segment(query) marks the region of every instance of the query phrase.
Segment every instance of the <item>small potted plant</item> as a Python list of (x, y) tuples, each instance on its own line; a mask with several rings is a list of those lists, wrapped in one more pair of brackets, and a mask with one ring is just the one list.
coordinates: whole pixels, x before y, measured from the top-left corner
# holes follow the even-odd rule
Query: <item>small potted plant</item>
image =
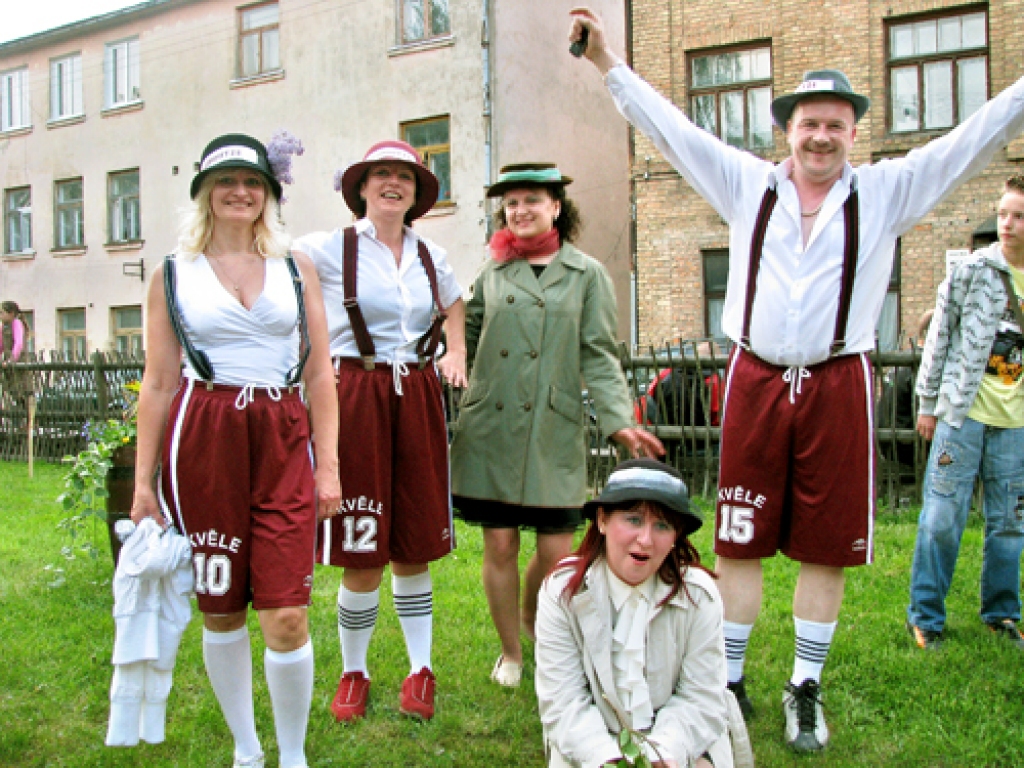
[(132, 503), (136, 441), (137, 401), (140, 383), (134, 380), (124, 386), (124, 407), (121, 419), (110, 419), (94, 424), (87, 423), (84, 428), (89, 444), (75, 456), (65, 456), (64, 461), (71, 464), (71, 468), (64, 478), (65, 491), (56, 499), (68, 515), (58, 524), (69, 536), (69, 541), (61, 550), (66, 559), (73, 559), (79, 551), (96, 558), (98, 551), (96, 546), (84, 535), (89, 519), (106, 521), (115, 567), (120, 549), (120, 542), (113, 529), (118, 520), (129, 517)]

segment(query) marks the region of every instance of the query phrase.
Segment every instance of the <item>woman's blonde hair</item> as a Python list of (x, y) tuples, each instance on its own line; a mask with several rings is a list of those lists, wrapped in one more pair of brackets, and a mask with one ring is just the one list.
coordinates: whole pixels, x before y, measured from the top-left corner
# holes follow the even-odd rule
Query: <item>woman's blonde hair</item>
[[(212, 236), (215, 222), (210, 201), (211, 192), (216, 182), (217, 176), (211, 173), (202, 183), (195, 197), (183, 211), (176, 253), (190, 261), (205, 251)], [(279, 202), (266, 182), (261, 178), (265, 194), (265, 206), (260, 216), (254, 223), (254, 248), (265, 258), (280, 258), (288, 255), (290, 240), (280, 218)]]

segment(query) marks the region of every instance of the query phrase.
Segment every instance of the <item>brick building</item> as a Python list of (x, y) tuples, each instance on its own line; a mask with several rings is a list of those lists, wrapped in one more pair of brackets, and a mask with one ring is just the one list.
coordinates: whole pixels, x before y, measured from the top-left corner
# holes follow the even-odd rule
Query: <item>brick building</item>
[[(948, 131), (1024, 73), (1024, 0), (993, 0), (989, 3), (925, 0), (631, 0), (631, 60), (635, 70), (703, 127), (775, 163), (789, 155), (784, 133), (771, 125), (769, 106), (774, 95), (792, 92), (806, 70), (830, 67), (845, 70), (856, 91), (871, 96), (872, 108), (860, 122), (851, 161), (854, 166), (901, 155)], [(720, 319), (724, 295), (728, 241), (727, 225), (668, 164), (648, 140), (636, 132), (632, 148), (632, 187), (635, 204), (636, 318), (641, 345), (677, 337), (721, 336)], [(881, 347), (894, 347), (901, 335), (914, 335), (918, 316), (934, 304), (935, 289), (945, 275), (947, 258), (995, 239), (994, 213), (1005, 177), (1024, 171), (1024, 139), (1018, 138), (998, 154), (984, 173), (955, 191), (901, 240), (887, 300), (878, 326)]]

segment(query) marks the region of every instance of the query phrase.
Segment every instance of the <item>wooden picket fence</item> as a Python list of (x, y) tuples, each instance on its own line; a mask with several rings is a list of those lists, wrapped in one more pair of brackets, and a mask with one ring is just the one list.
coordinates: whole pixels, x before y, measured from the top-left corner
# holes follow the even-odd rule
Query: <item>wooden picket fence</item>
[[(33, 447), (36, 460), (58, 462), (85, 447), (88, 425), (98, 420), (121, 417), (126, 400), (123, 385), (141, 377), (145, 358), (97, 352), (87, 359), (68, 359), (56, 354), (5, 367), (0, 378), (0, 460), (25, 460), (28, 455), (29, 405), (34, 405)], [(666, 460), (680, 470), (693, 493), (709, 496), (715, 494), (720, 437), (719, 418), (724, 395), (727, 358), (705, 340), (684, 340), (630, 353), (623, 344), (619, 355), (640, 423), (660, 437), (667, 447)], [(880, 500), (892, 509), (919, 502), (927, 449), (912, 426), (916, 423), (916, 399), (911, 393), (921, 356), (912, 343), (906, 351), (872, 354), (876, 407), (876, 439), (879, 451), (877, 483)], [(584, 411), (588, 429), (588, 480), (593, 491), (599, 490), (619, 457), (615, 448), (601, 437), (598, 417), (588, 394), (584, 391)], [(459, 393), (445, 390), (449, 421), (457, 419)], [(656, 378), (662, 378), (660, 385), (650, 388)]]
[(141, 379), (145, 358), (111, 353), (94, 352), (89, 358), (75, 358), (52, 352), (26, 361), (7, 365), (0, 374), (0, 460), (27, 460), (29, 453), (29, 420), (33, 419), (32, 442), (35, 461), (56, 462), (83, 449), (87, 442), (88, 426), (98, 421), (121, 418), (127, 401), (123, 387), (130, 381)]

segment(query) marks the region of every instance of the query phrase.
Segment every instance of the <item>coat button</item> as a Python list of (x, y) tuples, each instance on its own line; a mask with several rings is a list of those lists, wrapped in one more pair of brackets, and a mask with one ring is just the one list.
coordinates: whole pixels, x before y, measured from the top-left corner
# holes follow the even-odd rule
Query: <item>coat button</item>
[(507, 358), (509, 354), (509, 353), (507, 349), (501, 349), (499, 355), (503, 358)]
[(500, 411), (503, 410), (503, 402), (499, 401), (495, 403), (496, 410)]
[(543, 308), (545, 305), (545, 301), (541, 299), (538, 299), (536, 303), (538, 307), (539, 307)]
[(516, 298), (512, 295), (508, 295), (506, 299), (507, 303), (512, 304), (514, 303), (515, 299)]
[(532, 407), (530, 403), (526, 403), (523, 407), (524, 407), (524, 410), (528, 412), (532, 410)]
[(529, 357), (532, 359), (536, 359), (538, 356), (538, 352), (535, 350), (531, 350), (530, 354), (529, 352)]

